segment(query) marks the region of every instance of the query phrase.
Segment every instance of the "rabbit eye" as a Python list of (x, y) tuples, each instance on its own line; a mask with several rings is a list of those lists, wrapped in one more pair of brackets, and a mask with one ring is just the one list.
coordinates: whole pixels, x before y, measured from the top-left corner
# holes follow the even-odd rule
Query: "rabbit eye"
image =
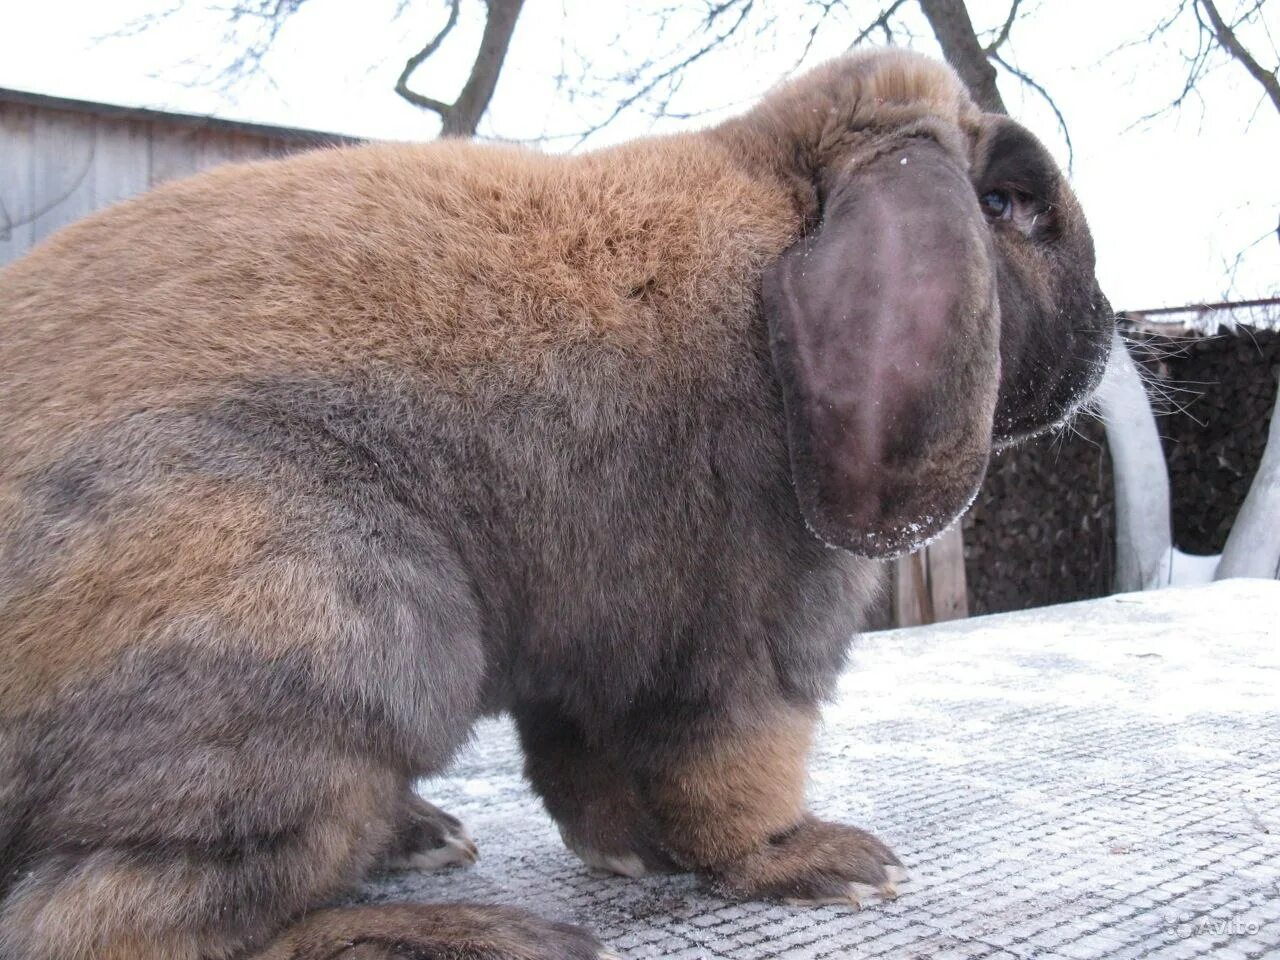
[(1008, 222), (1028, 238), (1036, 240), (1044, 240), (1052, 236), (1053, 227), (1052, 204), (1045, 203), (1032, 194), (1013, 187), (1005, 187), (986, 191), (979, 196), (980, 207), (990, 222)]
[(985, 215), (989, 218), (995, 220), (1008, 220), (1012, 218), (1014, 201), (1012, 196), (1008, 191), (1000, 190), (993, 190), (985, 193), (979, 198), (980, 204)]

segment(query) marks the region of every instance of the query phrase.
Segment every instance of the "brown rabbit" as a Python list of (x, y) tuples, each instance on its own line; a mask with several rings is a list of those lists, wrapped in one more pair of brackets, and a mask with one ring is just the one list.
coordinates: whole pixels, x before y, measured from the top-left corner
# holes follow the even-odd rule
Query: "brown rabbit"
[(479, 715), (505, 711), (516, 719), (532, 784), (581, 857), (629, 873), (668, 867), (700, 871), (733, 895), (825, 902), (891, 883), (895, 856), (869, 833), (807, 814), (803, 771), (815, 721), (887, 558), (936, 536), (968, 506), (992, 448), (1062, 421), (1097, 381), (1111, 333), (1083, 215), (1045, 150), (1016, 123), (977, 111), (947, 67), (905, 52), (844, 57), (780, 88), (749, 113), (711, 129), (570, 157), (459, 143), (366, 146), (217, 170), (158, 190), (70, 227), (0, 274), (0, 956), (7, 960), (354, 960), (358, 958), (591, 958), (602, 948), (585, 932), (504, 908), (453, 904), (318, 910), (383, 862), (466, 860), (473, 852), (455, 820), (414, 797), (414, 780), (442, 769)]

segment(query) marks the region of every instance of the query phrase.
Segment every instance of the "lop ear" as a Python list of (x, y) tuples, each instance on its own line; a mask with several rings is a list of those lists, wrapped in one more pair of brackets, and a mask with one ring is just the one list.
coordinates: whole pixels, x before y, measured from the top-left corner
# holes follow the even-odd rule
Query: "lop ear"
[(888, 558), (908, 552), (942, 532), (969, 506), (986, 472), (999, 377), (999, 311), (990, 236), (973, 189), (959, 161), (933, 140), (914, 138), (866, 163), (836, 175), (827, 195), (820, 230), (796, 243), (764, 274), (763, 295), (775, 368), (782, 388), (793, 477), (802, 511), (812, 530), (825, 542), (869, 557)]

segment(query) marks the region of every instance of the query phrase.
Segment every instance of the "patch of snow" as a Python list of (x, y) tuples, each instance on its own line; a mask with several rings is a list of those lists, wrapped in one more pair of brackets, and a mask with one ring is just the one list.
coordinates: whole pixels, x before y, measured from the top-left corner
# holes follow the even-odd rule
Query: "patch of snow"
[(461, 788), (463, 793), (469, 797), (488, 797), (496, 795), (499, 791), (497, 786), (490, 781), (478, 779), (469, 779), (464, 782)]
[(1211, 583), (1218, 568), (1220, 555), (1203, 556), (1184, 553), (1176, 547), (1172, 547), (1162, 563), (1162, 569), (1166, 571), (1167, 578), (1166, 585), (1181, 586)]

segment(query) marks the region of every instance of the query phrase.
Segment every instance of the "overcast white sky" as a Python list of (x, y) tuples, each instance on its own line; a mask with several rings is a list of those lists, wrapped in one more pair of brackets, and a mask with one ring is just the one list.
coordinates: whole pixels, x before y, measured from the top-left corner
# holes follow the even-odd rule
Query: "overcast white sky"
[[(1143, 123), (1138, 119), (1172, 102), (1185, 78), (1184, 55), (1194, 49), (1195, 33), (1186, 22), (1164, 38), (1112, 54), (1125, 41), (1141, 40), (1178, 0), (1027, 0), (1008, 53), (1053, 94), (1067, 119), (1075, 149), (1074, 180), (1097, 238), (1101, 282), (1117, 309), (1280, 294), (1280, 243), (1275, 234), (1280, 204), (1280, 117), (1238, 63), (1215, 59), (1198, 99)], [(443, 22), (444, 0), (413, 0), (397, 19), (396, 0), (310, 0), (279, 37), (262, 78), (225, 93), (209, 80), (234, 54), (224, 41), (224, 19), (196, 0), (161, 26), (133, 37), (105, 37), (141, 15), (171, 8), (176, 0), (0, 0), (0, 86), (85, 99), (399, 139), (430, 139), (436, 132), (434, 115), (415, 110), (391, 91), (402, 64)], [(519, 138), (578, 131), (600, 116), (602, 85), (591, 78), (609, 77), (672, 48), (697, 30), (700, 1), (659, 34), (656, 11), (676, 1), (528, 0), (483, 134)], [(642, 113), (628, 114), (582, 148), (655, 131), (697, 126), (744, 107), (793, 66), (807, 37), (801, 0), (774, 0), (779, 22), (765, 37), (747, 37), (704, 59), (688, 73), (672, 108), (694, 118), (656, 121)], [(414, 83), (425, 92), (446, 99), (461, 84), (478, 38), (477, 0), (469, 0), (461, 27)], [(1012, 113), (1042, 136), (1065, 165), (1066, 147), (1044, 102), (1010, 76), (1001, 76), (1001, 88)], [(839, 53), (879, 4), (848, 0), (846, 13), (833, 16), (820, 31), (809, 62)], [(1280, 38), (1280, 2), (1272, 2), (1269, 22), (1247, 36), (1260, 59), (1274, 67)], [(969, 7), (980, 31), (1000, 25), (1009, 0), (970, 0)], [(915, 13), (912, 47), (937, 54), (931, 35)], [(573, 140), (549, 140), (543, 149), (567, 149)], [(568, 83), (557, 90), (556, 75), (567, 74)], [(1228, 267), (1248, 248), (1234, 274)]]

